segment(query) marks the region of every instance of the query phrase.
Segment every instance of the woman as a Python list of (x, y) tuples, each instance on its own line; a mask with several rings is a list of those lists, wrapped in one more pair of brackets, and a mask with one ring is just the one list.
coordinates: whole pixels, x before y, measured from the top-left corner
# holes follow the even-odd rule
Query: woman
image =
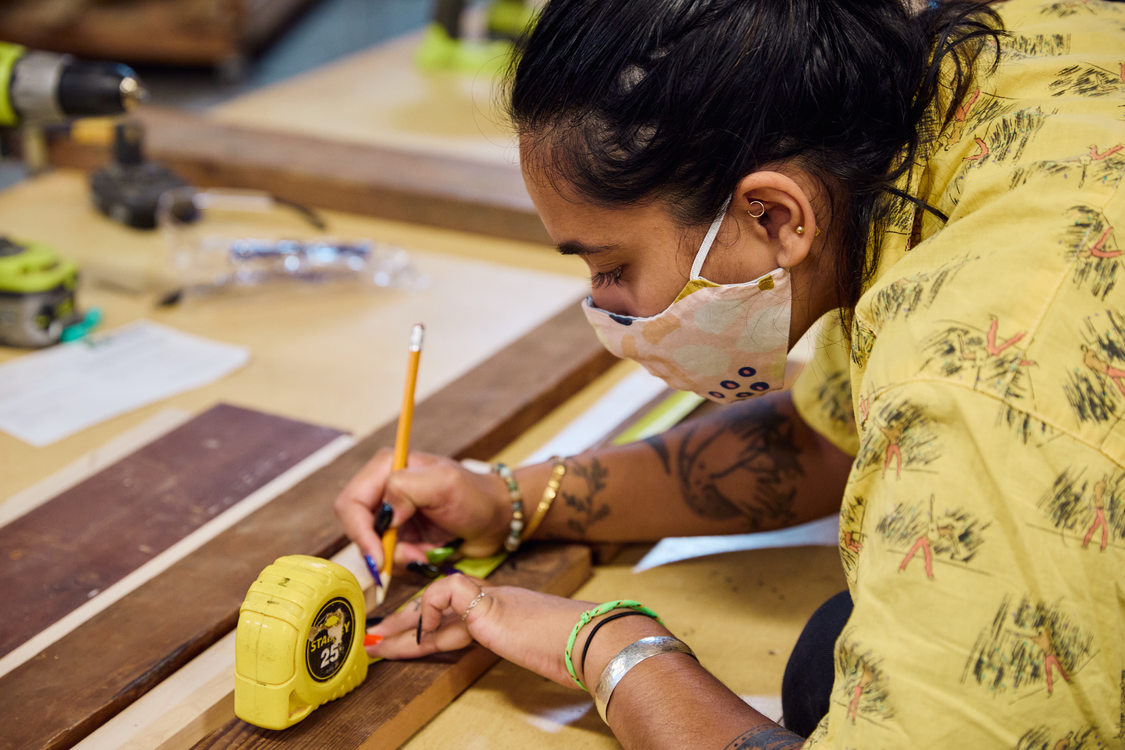
[[(674, 385), (731, 406), (651, 440), (494, 475), (474, 475), (446, 458), (415, 454), (407, 470), (389, 475), (389, 455), (377, 455), (336, 501), (338, 513), (358, 546), (379, 558), (371, 510), (384, 500), (393, 506), (406, 558), (418, 558), (431, 543), (463, 536), (465, 553), (481, 554), (534, 537), (624, 541), (772, 529), (839, 512), (842, 559), (850, 590), (809, 625), (786, 672), (785, 730), (757, 714), (704, 670), (656, 620), (581, 603), (453, 576), (431, 586), (418, 613), (393, 615), (374, 631), (386, 637), (371, 653), (401, 659), (465, 646), (471, 639), (561, 684), (588, 684), (616, 737), (627, 747), (796, 747), (865, 747), (1090, 747), (1125, 739), (1125, 427), (1125, 300), (1118, 285), (1122, 250), (1115, 229), (1124, 218), (1125, 7), (1092, 0), (1015, 0), (990, 8), (951, 1), (914, 13), (893, 0), (659, 0), (553, 0), (546, 6), (515, 73), (511, 102), (527, 189), (560, 252), (581, 256), (592, 272), (586, 314), (611, 352), (635, 359)], [(828, 333), (791, 392), (781, 391), (785, 353), (820, 317)], [(819, 686), (809, 661), (833, 649), (834, 679)], [(560, 488), (587, 496), (590, 514), (549, 502)], [(527, 513), (514, 513), (512, 499), (523, 496)]]

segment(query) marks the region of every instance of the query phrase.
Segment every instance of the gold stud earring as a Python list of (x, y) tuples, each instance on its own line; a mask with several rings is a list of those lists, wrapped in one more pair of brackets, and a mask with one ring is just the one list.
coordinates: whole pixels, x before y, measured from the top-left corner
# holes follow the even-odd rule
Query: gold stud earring
[(748, 208), (746, 213), (752, 218), (758, 219), (765, 215), (765, 208), (764, 203), (758, 200), (754, 200), (749, 203), (750, 208), (756, 208), (757, 213), (752, 212), (752, 210)]
[(800, 225), (798, 225), (795, 229), (795, 233), (798, 235), (803, 235), (805, 231), (804, 227)]

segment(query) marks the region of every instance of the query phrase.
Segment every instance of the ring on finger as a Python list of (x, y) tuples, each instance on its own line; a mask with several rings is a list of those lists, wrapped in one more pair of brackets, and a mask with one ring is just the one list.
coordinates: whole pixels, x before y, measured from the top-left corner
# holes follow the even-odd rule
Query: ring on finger
[(461, 621), (466, 621), (470, 611), (487, 595), (482, 589), (479, 594), (469, 603), (461, 617)]

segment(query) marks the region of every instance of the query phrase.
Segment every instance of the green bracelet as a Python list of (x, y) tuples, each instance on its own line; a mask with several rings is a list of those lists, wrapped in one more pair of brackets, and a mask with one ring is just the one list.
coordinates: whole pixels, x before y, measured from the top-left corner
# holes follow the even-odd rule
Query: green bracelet
[(604, 603), (590, 610), (583, 612), (570, 634), (564, 654), (565, 665), (571, 678), (578, 687), (589, 692), (587, 688), (576, 674), (572, 660), (572, 653), (579, 631), (593, 619), (608, 613), (615, 609), (622, 608), (634, 609), (641, 613), (654, 619), (659, 623), (663, 624), (658, 615), (652, 610), (633, 600), (617, 600)]

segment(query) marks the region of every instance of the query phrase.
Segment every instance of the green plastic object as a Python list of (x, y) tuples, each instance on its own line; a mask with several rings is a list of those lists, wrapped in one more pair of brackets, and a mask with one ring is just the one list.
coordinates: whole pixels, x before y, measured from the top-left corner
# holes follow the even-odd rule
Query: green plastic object
[(483, 41), (453, 39), (440, 24), (432, 23), (425, 30), (422, 43), (416, 52), (415, 61), (420, 69), (430, 72), (449, 71), (473, 74), (497, 75), (506, 70), (510, 63), (515, 48), (511, 42), (503, 40)]
[(30, 294), (48, 291), (62, 286), (73, 290), (77, 277), (77, 268), (74, 262), (60, 256), (52, 249), (44, 244), (0, 238), (0, 293), (15, 294)]
[(13, 106), (10, 97), (10, 93), (13, 70), (16, 62), (22, 57), (26, 50), (23, 46), (0, 42), (0, 126), (14, 126), (18, 124), (18, 115)]
[(530, 5), (522, 0), (495, 0), (489, 8), (486, 21), (489, 34), (494, 37), (516, 41), (529, 29), (535, 20), (536, 12)]

